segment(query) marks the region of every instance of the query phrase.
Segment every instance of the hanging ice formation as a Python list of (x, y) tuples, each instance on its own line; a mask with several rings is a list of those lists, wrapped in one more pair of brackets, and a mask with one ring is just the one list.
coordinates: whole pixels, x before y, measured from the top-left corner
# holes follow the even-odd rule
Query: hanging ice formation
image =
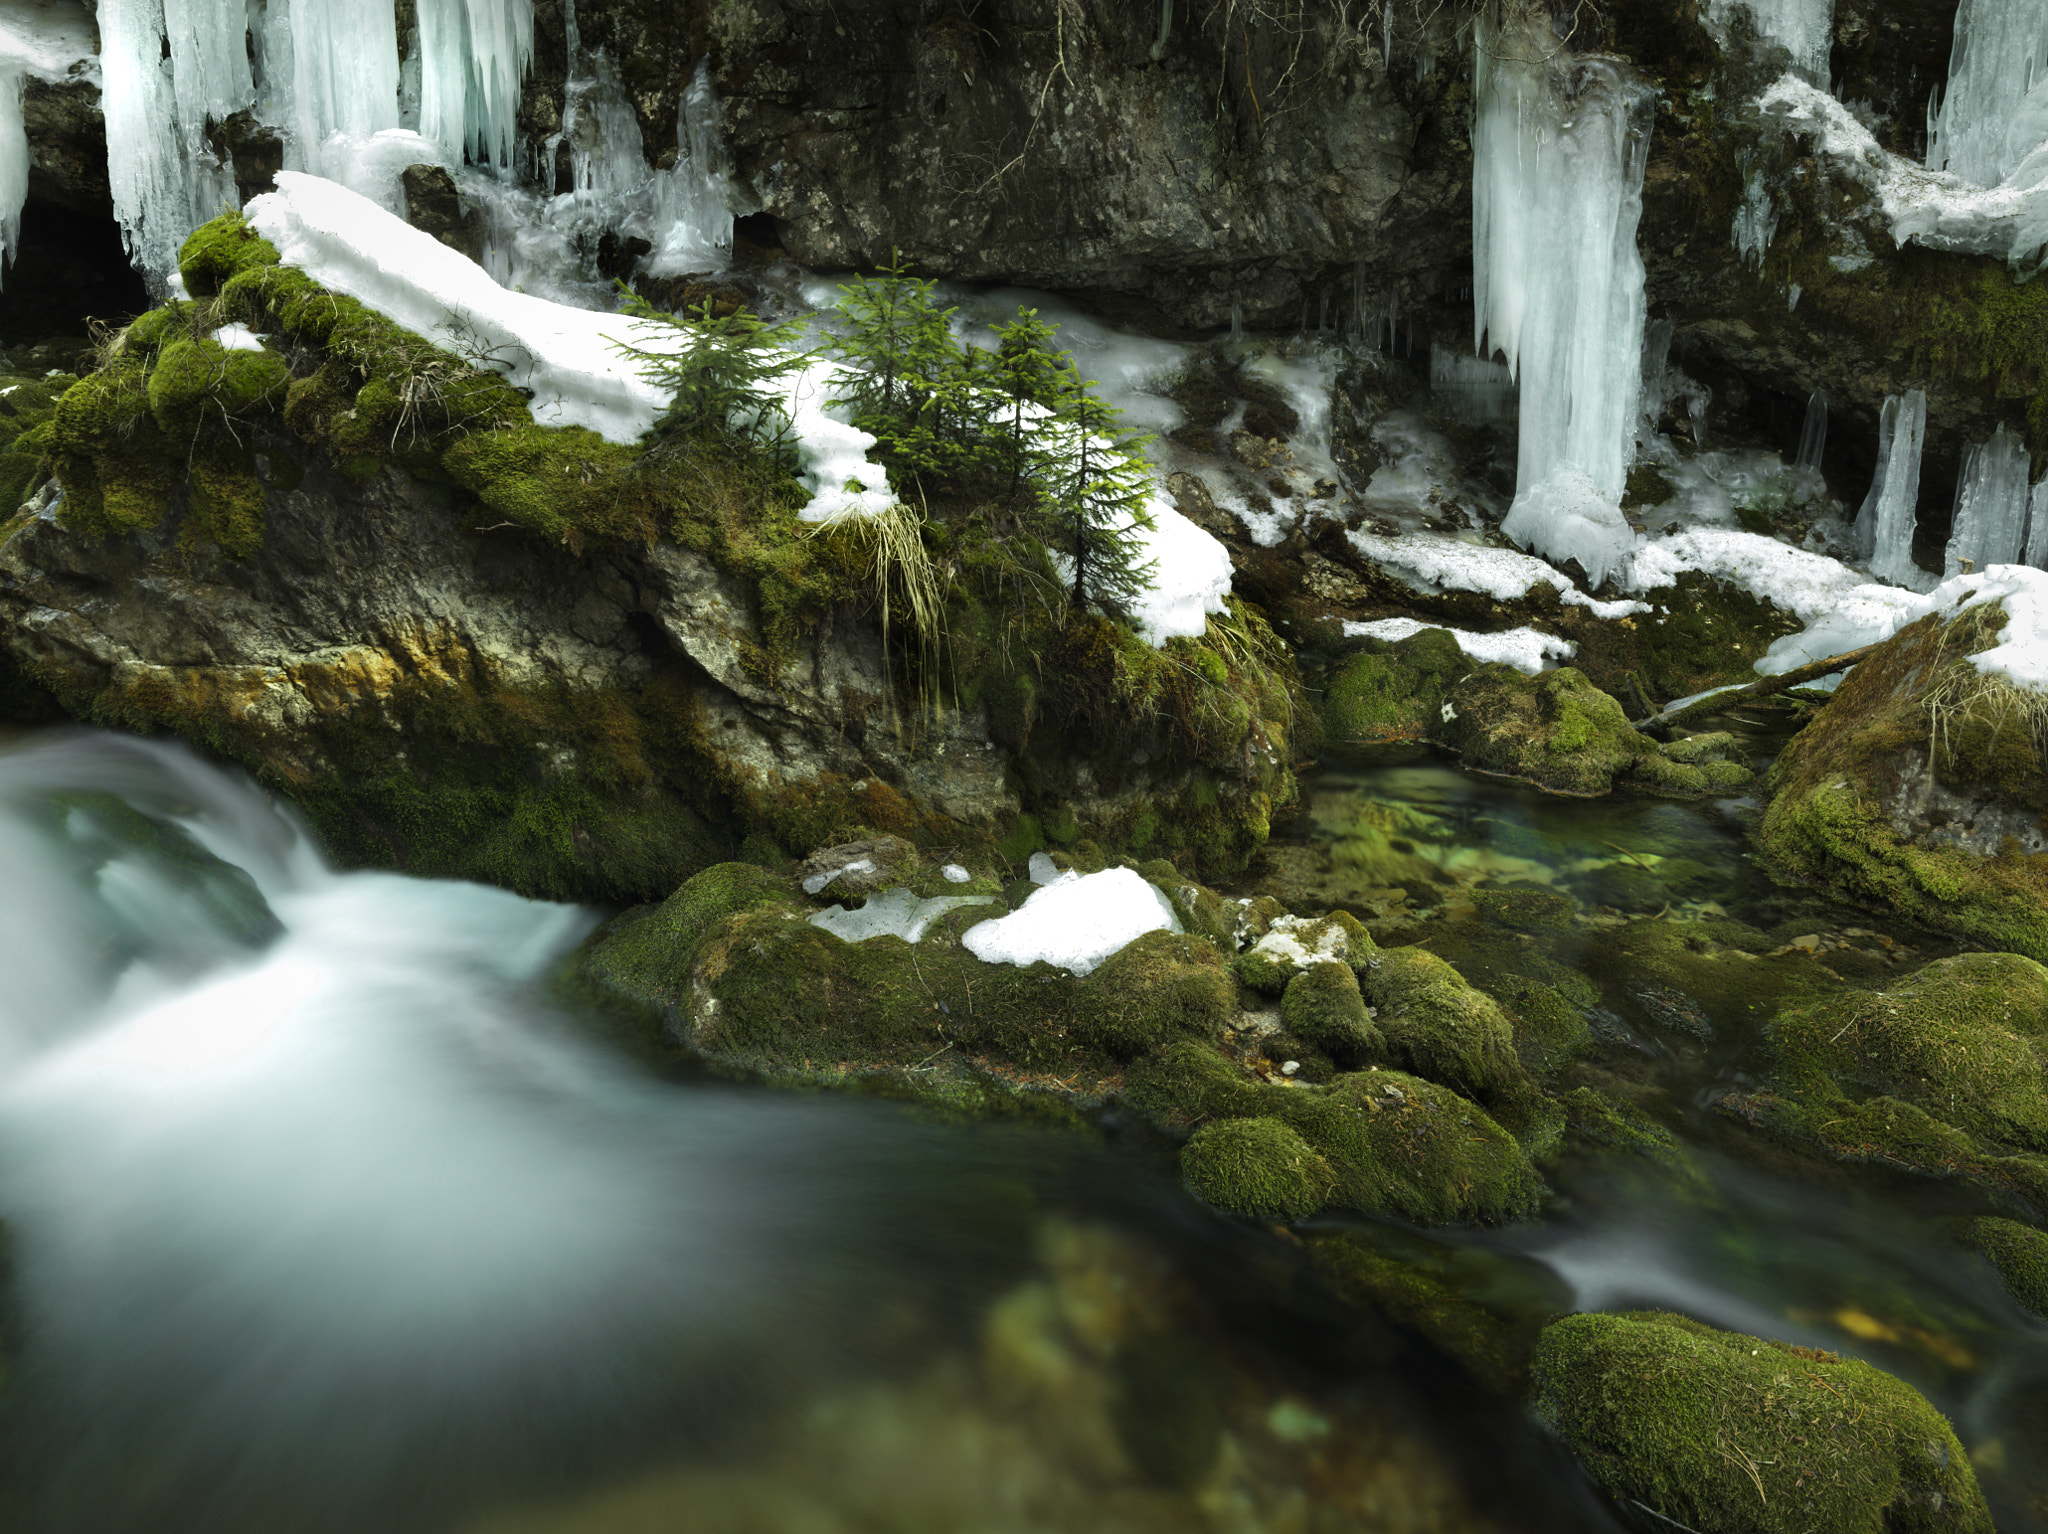
[(192, 227), (236, 200), (233, 180), (205, 140), (207, 118), (223, 119), (250, 106), (256, 94), (245, 41), (247, 21), (244, 0), (102, 0), (98, 13), (104, 86), (101, 99), (105, 119), (111, 199), (132, 261), (153, 287), (161, 287), (175, 270), (177, 251)]
[(1828, 424), (1828, 399), (1824, 389), (1815, 389), (1809, 398), (1795, 464), (1798, 470), (1815, 474), (1819, 474), (1825, 446)]
[(417, 7), (420, 69), (420, 133), (442, 147), (459, 165), (466, 156), (472, 163), (506, 174), (513, 167), (517, 140), (516, 118), (522, 82), (534, 51), (533, 0), (420, 0)]
[(2000, 424), (1989, 441), (1966, 449), (1956, 495), (1951, 537), (1946, 552), (1944, 575), (1960, 574), (1965, 560), (1977, 571), (1993, 564), (2015, 564), (2022, 558), (2029, 499), (2029, 456), (2020, 439)]
[(27, 195), (30, 155), (22, 109), (23, 90), (29, 77), (57, 83), (71, 78), (74, 67), (98, 73), (90, 19), (82, 9), (68, 12), (39, 8), (0, 20), (0, 263), (10, 263), (18, 244), (21, 213)]
[(678, 125), (678, 157), (672, 169), (656, 172), (654, 192), (655, 248), (642, 267), (652, 276), (669, 276), (723, 267), (730, 258), (733, 235), (732, 180), (723, 134), (721, 110), (710, 80), (708, 61), (700, 62), (681, 103)]
[(1738, 10), (1748, 11), (1759, 36), (1782, 46), (1790, 53), (1793, 68), (1824, 89), (1830, 78), (1829, 55), (1832, 32), (1833, 0), (1709, 0), (1710, 19), (1725, 30)]
[(2048, 568), (2048, 474), (2034, 485), (2030, 498), (2029, 525), (2024, 554), (2025, 563), (2036, 568)]
[(1595, 585), (1625, 566), (1634, 536), (1618, 509), (1640, 409), (1645, 270), (1634, 244), (1648, 144), (1651, 91), (1620, 63), (1566, 54), (1545, 31), (1503, 33), (1487, 27), (1475, 48), (1474, 297), (1480, 355), (1501, 352), (1520, 387), (1518, 495), (1502, 530), (1516, 542), (1556, 561), (1577, 559)]
[(1489, 357), (1468, 356), (1432, 341), (1430, 352), (1430, 380), (1432, 392), (1442, 397), (1456, 417), (1475, 425), (1503, 421), (1513, 416), (1515, 401), (1513, 380), (1505, 366)]
[(1925, 583), (1911, 558), (1926, 414), (1925, 392), (1913, 389), (1903, 396), (1890, 396), (1882, 407), (1876, 475), (1856, 520), (1857, 556), (1877, 579), (1915, 588)]
[(1934, 170), (1948, 170), (1977, 185), (1996, 186), (2017, 171), (2029, 156), (2048, 142), (2048, 9), (2035, 0), (1963, 0), (1956, 16), (1946, 96), (1937, 105), (1930, 101), (1927, 167)]
[(1743, 264), (1760, 268), (1777, 230), (1779, 217), (1761, 169), (1749, 169), (1746, 176), (1743, 198), (1737, 209), (1730, 239)]

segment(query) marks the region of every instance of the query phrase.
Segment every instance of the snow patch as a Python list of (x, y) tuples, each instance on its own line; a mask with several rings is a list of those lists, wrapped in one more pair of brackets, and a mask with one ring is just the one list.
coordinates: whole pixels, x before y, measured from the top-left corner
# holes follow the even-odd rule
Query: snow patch
[(1505, 663), (1529, 674), (1541, 672), (1552, 659), (1570, 659), (1577, 650), (1572, 642), (1526, 627), (1493, 633), (1482, 634), (1408, 618), (1395, 618), (1366, 622), (1343, 622), (1345, 637), (1372, 637), (1390, 641), (1402, 640), (1429, 628), (1439, 628), (1450, 634), (1464, 654), (1476, 661)]
[(1035, 891), (1017, 912), (972, 927), (962, 936), (963, 947), (984, 962), (1024, 965), (1043, 960), (1083, 976), (1143, 934), (1156, 930), (1181, 931), (1168, 898), (1133, 870), (1112, 869), (1085, 876), (1068, 873)]

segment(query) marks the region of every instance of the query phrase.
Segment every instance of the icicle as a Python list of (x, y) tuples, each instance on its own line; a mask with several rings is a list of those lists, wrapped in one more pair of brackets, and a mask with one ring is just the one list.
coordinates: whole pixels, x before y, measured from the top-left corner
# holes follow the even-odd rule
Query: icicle
[(1795, 464), (1798, 469), (1819, 473), (1824, 450), (1828, 423), (1828, 404), (1825, 389), (1815, 389), (1809, 397)]
[(1162, 0), (1159, 29), (1156, 39), (1150, 50), (1150, 57), (1154, 63), (1163, 61), (1170, 37), (1173, 14), (1174, 0)]
[(1463, 355), (1434, 342), (1430, 349), (1430, 383), (1432, 392), (1444, 396), (1454, 415), (1473, 424), (1488, 424), (1512, 419), (1515, 395), (1514, 383), (1505, 365), (1490, 358)]
[(247, 11), (241, 0), (104, 0), (99, 7), (109, 179), (115, 211), (131, 257), (153, 288), (161, 289), (175, 270), (178, 249), (191, 229), (235, 201), (234, 183), (204, 141), (206, 118), (221, 119), (250, 106), (255, 95), (244, 38)]
[(22, 109), (24, 77), (20, 70), (0, 69), (0, 262), (11, 265), (19, 244), (21, 213), (27, 195), (30, 164), (30, 152)]
[(1668, 317), (1647, 324), (1644, 333), (1640, 372), (1640, 413), (1646, 428), (1654, 432), (1663, 414), (1666, 398), (1666, 371), (1670, 345), (1675, 335), (1675, 321)]
[(533, 47), (533, 0), (418, 0), (422, 69), (420, 131), (459, 162), (465, 157), (503, 174), (513, 167), (517, 137), (516, 120), (521, 84), (531, 59)]
[(1926, 162), (1929, 169), (1945, 169), (1982, 186), (1998, 186), (2048, 137), (2048, 47), (2048, 8), (2038, 0), (1963, 0), (1956, 14), (1947, 90), (1938, 113), (1933, 113)]
[(1957, 489), (1951, 536), (1945, 558), (1945, 575), (1958, 574), (1965, 559), (1978, 571), (1992, 564), (2016, 563), (2022, 556), (2027, 513), (2029, 456), (2020, 440), (2001, 424), (1988, 443), (1974, 445), (1967, 449)]
[(1716, 24), (1725, 27), (1739, 8), (1750, 12), (1758, 36), (1777, 43), (1790, 53), (1792, 66), (1807, 79), (1825, 90), (1829, 81), (1829, 55), (1832, 36), (1833, 0), (1709, 0), (1709, 15)]
[(2029, 527), (2025, 551), (2025, 563), (2036, 568), (2048, 568), (2048, 474), (2033, 486), (2030, 499)]
[(654, 176), (654, 252), (643, 261), (642, 269), (651, 275), (668, 276), (722, 268), (731, 257), (733, 222), (729, 160), (723, 138), (721, 114), (706, 61), (700, 61), (682, 102), (678, 123), (679, 156), (673, 168)]
[(415, 132), (420, 130), (423, 84), (422, 47), (419, 28), (415, 25), (406, 34), (404, 54), (400, 70), (400, 126)]
[(1731, 233), (1731, 242), (1738, 251), (1740, 262), (1760, 268), (1765, 254), (1773, 240), (1780, 220), (1761, 169), (1748, 170), (1743, 198), (1736, 213)]
[(1712, 395), (1711, 389), (1704, 385), (1695, 385), (1687, 395), (1688, 417), (1696, 450), (1704, 450), (1706, 445), (1706, 430)]
[(1644, 317), (1644, 268), (1635, 246), (1652, 92), (1625, 67), (1604, 58), (1573, 58), (1546, 41), (1538, 35), (1483, 35), (1475, 52), (1474, 309), (1481, 355), (1500, 350), (1522, 386), (1517, 488), (1532, 487), (1562, 463), (1576, 464), (1609, 501), (1621, 497), (1640, 396)]
[(1916, 588), (1924, 583), (1911, 557), (1925, 424), (1926, 398), (1923, 391), (1914, 390), (1887, 398), (1880, 415), (1880, 436), (1876, 475), (1855, 523), (1858, 556), (1877, 579)]

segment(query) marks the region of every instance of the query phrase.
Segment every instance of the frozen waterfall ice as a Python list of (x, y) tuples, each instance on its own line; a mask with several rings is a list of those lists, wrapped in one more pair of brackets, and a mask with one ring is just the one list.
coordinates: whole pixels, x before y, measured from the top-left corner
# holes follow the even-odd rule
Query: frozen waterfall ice
[(235, 200), (234, 183), (204, 139), (207, 118), (223, 119), (252, 105), (256, 93), (245, 44), (245, 0), (103, 0), (98, 12), (104, 85), (102, 96), (112, 200), (131, 258), (154, 288), (163, 286), (175, 270), (177, 251), (192, 227)]
[(1830, 79), (1829, 57), (1833, 23), (1833, 0), (1708, 0), (1709, 19), (1719, 28), (1726, 30), (1739, 11), (1748, 11), (1758, 35), (1787, 49), (1794, 69), (1825, 89)]
[(1814, 473), (1819, 473), (1826, 442), (1828, 423), (1828, 397), (1824, 389), (1815, 389), (1809, 398), (1795, 464), (1798, 469)]
[(731, 183), (719, 104), (711, 83), (707, 61), (700, 63), (682, 102), (678, 125), (678, 158), (672, 169), (655, 174), (655, 249), (643, 264), (649, 275), (666, 276), (725, 267), (731, 254), (734, 220), (731, 205)]
[(1857, 555), (1874, 577), (1896, 584), (1919, 588), (1924, 580), (1911, 558), (1926, 415), (1926, 395), (1920, 389), (1887, 398), (1880, 415), (1880, 435), (1875, 478), (1855, 522)]
[(420, 132), (440, 145), (458, 164), (466, 156), (476, 164), (504, 173), (513, 167), (517, 138), (516, 118), (522, 82), (534, 51), (533, 0), (419, 0)]
[(1609, 59), (1572, 56), (1539, 32), (1485, 29), (1475, 53), (1474, 296), (1480, 356), (1502, 353), (1520, 388), (1517, 501), (1502, 529), (1517, 542), (1555, 560), (1578, 558), (1595, 582), (1624, 564), (1632, 535), (1618, 509), (1640, 406), (1644, 318), (1644, 268), (1634, 244), (1649, 137), (1650, 91), (1629, 69)]
[(2035, 0), (1963, 0), (1957, 12), (1946, 93), (1932, 119), (1926, 161), (1929, 170), (1947, 170), (1981, 186), (1996, 186), (2014, 173), (2031, 154), (2048, 143), (2048, 7)]
[(1962, 572), (1965, 560), (1974, 570), (2021, 560), (2029, 501), (2029, 456), (2021, 440), (2000, 424), (1989, 441), (1966, 449), (1956, 495), (1951, 537), (1947, 547), (1944, 573), (1947, 577)]

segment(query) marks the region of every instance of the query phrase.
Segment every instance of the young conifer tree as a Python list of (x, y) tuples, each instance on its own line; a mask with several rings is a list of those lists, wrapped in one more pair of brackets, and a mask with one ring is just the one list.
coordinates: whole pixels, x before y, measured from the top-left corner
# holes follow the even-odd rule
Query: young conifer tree
[(670, 393), (670, 405), (656, 427), (661, 433), (689, 436), (709, 429), (730, 434), (785, 468), (794, 468), (796, 457), (793, 423), (780, 380), (807, 360), (797, 350), (796, 329), (792, 323), (771, 324), (742, 307), (725, 316), (714, 315), (708, 298), (694, 316), (675, 315), (659, 309), (622, 285), (622, 312), (643, 322), (637, 333), (647, 344), (616, 340), (613, 347), (638, 366), (642, 377)]
[(875, 277), (862, 276), (842, 288), (837, 307), (846, 327), (837, 347), (852, 365), (844, 376), (843, 390), (831, 403), (851, 407), (852, 424), (875, 435), (884, 454), (913, 473), (946, 473), (958, 467), (966, 402), (962, 395), (963, 350), (951, 331), (952, 309), (939, 307), (931, 280), (910, 278), (900, 254)]
[(1125, 616), (1156, 574), (1156, 563), (1142, 557), (1142, 532), (1155, 526), (1148, 511), (1151, 477), (1143, 452), (1145, 439), (1123, 428), (1117, 408), (1093, 394), (1071, 361), (1066, 362), (1054, 414), (1043, 423), (1034, 451), (1038, 496), (1037, 533), (1046, 548), (1071, 563), (1071, 599), (1077, 604), (1092, 603), (1113, 616)]
[(989, 428), (991, 465), (1007, 482), (1007, 491), (1014, 498), (1035, 470), (1033, 440), (1043, 419), (1058, 409), (1065, 395), (1069, 365), (1054, 343), (1058, 327), (1038, 318), (1036, 310), (1020, 306), (1015, 320), (990, 326), (999, 339), (987, 385), (1001, 399), (1000, 414), (991, 413)]

